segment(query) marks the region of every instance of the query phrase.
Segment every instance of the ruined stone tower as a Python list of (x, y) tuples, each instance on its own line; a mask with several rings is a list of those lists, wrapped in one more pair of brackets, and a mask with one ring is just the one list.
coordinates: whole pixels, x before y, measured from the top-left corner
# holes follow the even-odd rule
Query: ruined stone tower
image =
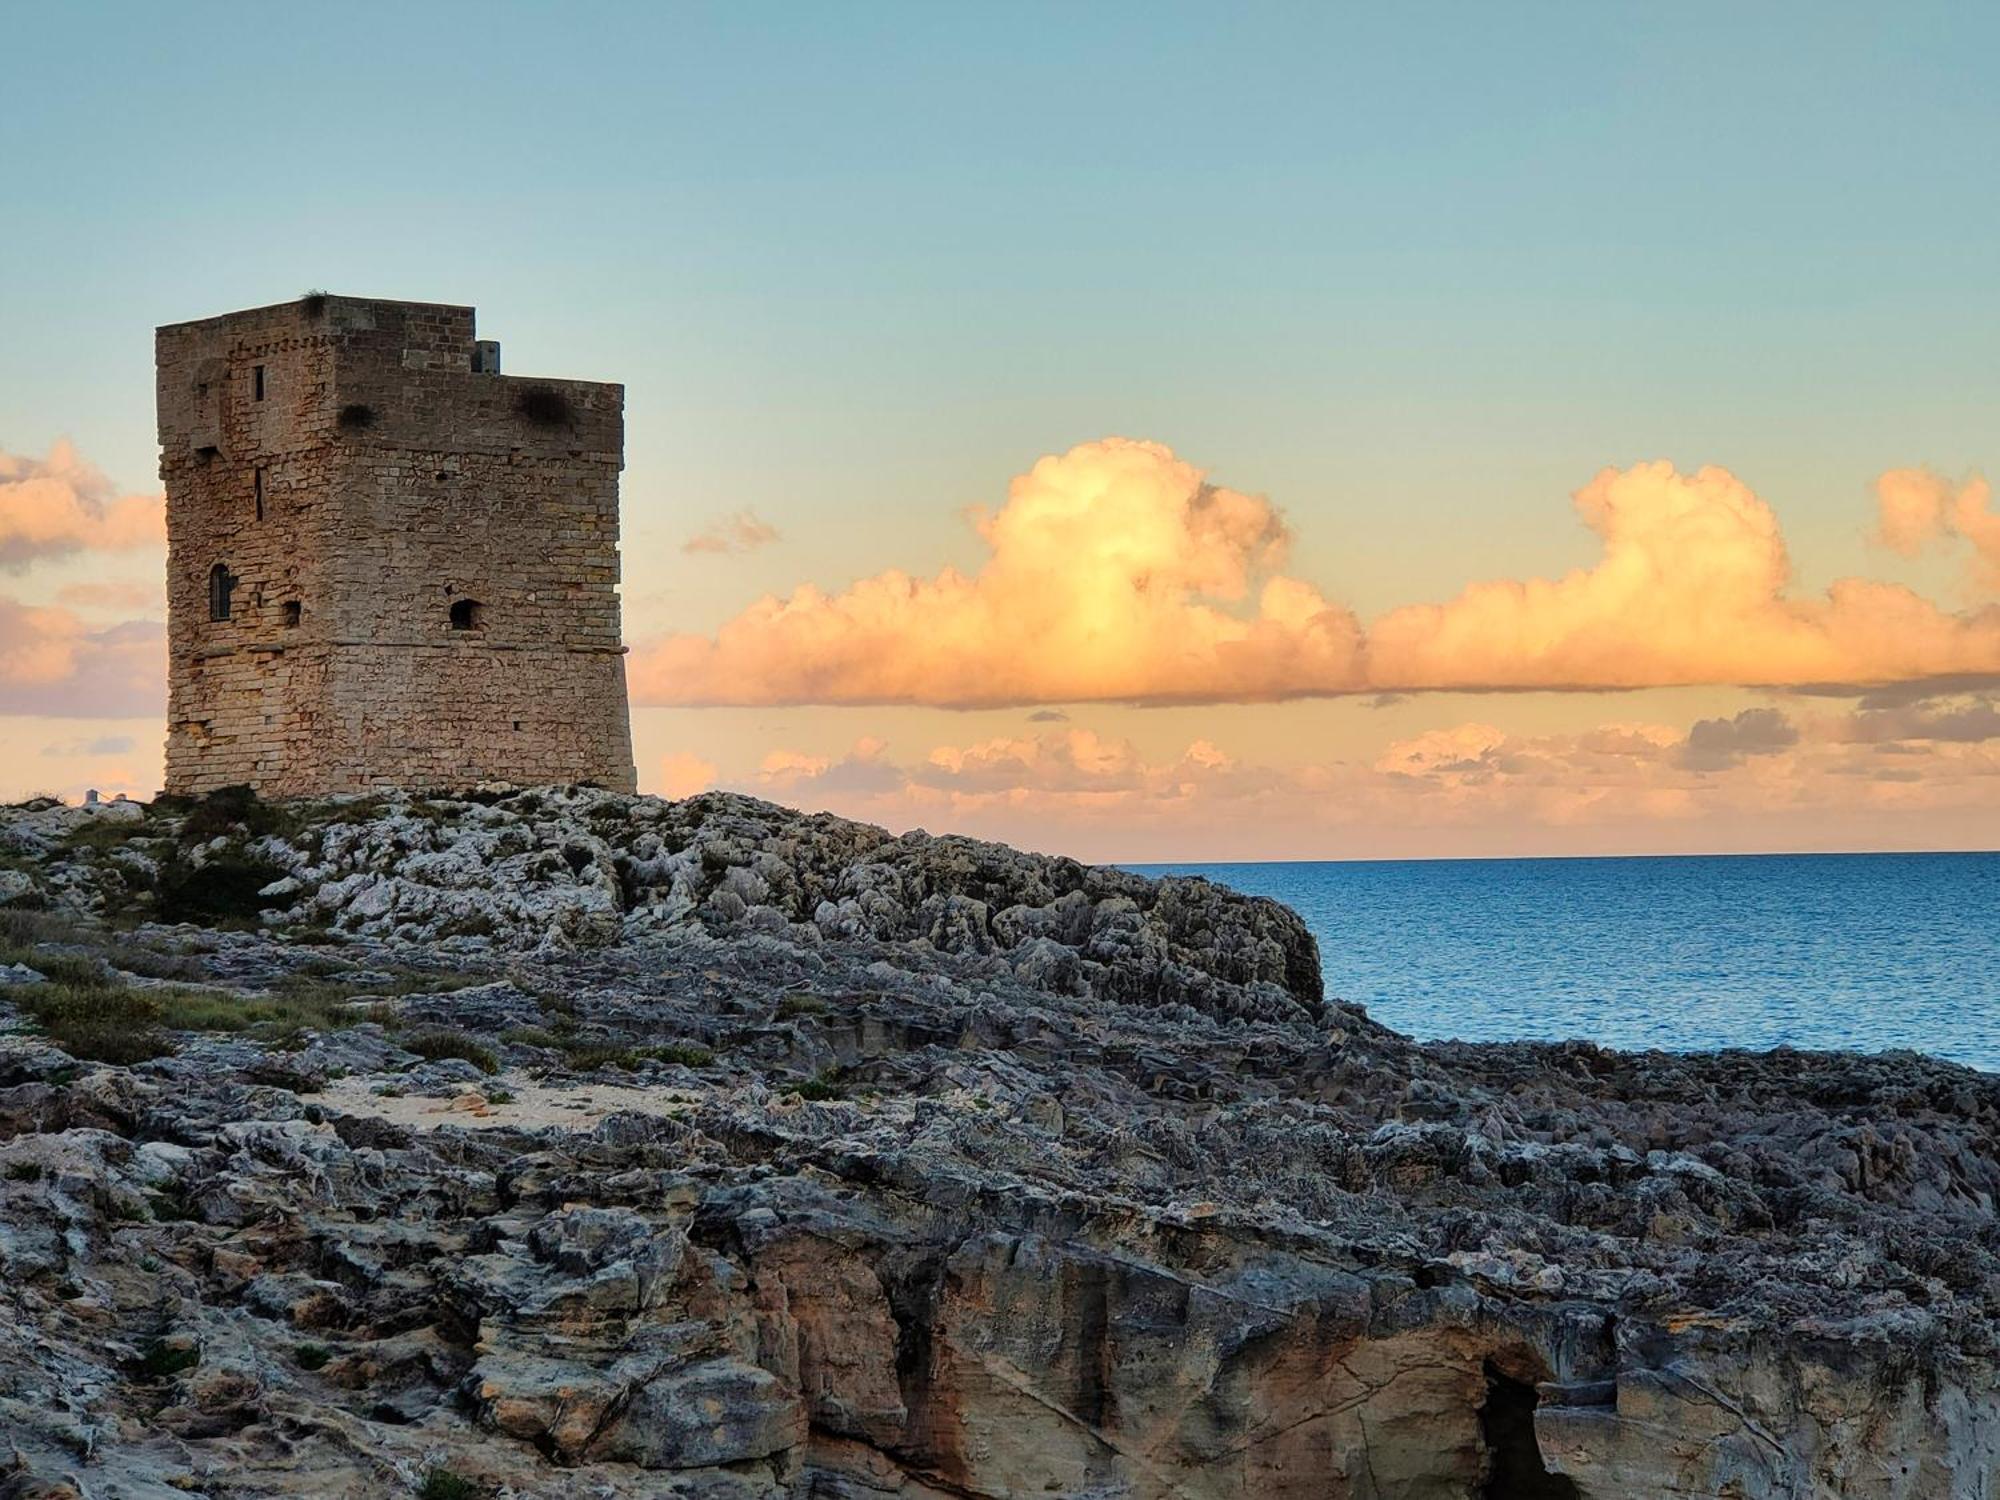
[(416, 788), (587, 781), (626, 791), (635, 787), (620, 632), (617, 480), (624, 460), (621, 385), (502, 377), (497, 345), (475, 340), (473, 308), (319, 295), (157, 330), (157, 413), (168, 511), (170, 680), (167, 790), (194, 794), (241, 782), (274, 797), (392, 785)]

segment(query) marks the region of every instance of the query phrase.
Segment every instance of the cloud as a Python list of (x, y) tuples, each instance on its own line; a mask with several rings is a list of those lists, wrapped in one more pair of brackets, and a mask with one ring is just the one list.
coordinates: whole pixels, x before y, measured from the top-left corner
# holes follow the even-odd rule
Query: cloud
[(59, 440), (41, 460), (0, 451), (0, 568), (17, 572), (38, 561), (57, 559), (86, 551), (122, 551), (165, 545), (164, 496), (117, 496), (111, 483), (97, 470), (80, 458), (70, 443)]
[(1041, 709), (1027, 715), (1029, 723), (1055, 723), (1068, 722), (1070, 716), (1066, 712), (1056, 709)]
[(780, 540), (778, 529), (758, 518), (752, 511), (745, 509), (714, 521), (683, 543), (682, 551), (691, 554), (711, 553), (716, 554), (746, 552)]
[(1950, 614), (1902, 587), (1853, 578), (1837, 580), (1822, 598), (1789, 597), (1789, 562), (1775, 516), (1763, 501), (1729, 471), (1709, 466), (1685, 476), (1664, 461), (1602, 471), (1573, 498), (1580, 517), (1604, 542), (1599, 562), (1556, 579), (1476, 582), (1446, 604), (1407, 606), (1385, 614), (1369, 632), (1370, 675), (1382, 689), (1613, 689), (1685, 685), (1862, 685), (2000, 668), (2000, 609), (1969, 616)]
[(1162, 445), (1113, 438), (1043, 459), (1013, 482), (1001, 510), (973, 518), (991, 556), (975, 576), (948, 569), (929, 581), (890, 570), (831, 596), (808, 584), (785, 600), (767, 596), (724, 627), (715, 639), (679, 635), (634, 654), (631, 675), (639, 702), (663, 704), (903, 703), (969, 707), (1086, 700), (1203, 701), (1352, 687), (1358, 634), (1352, 618), (1297, 581), (1269, 576), (1246, 611), (1250, 594), (1282, 556), (1289, 535), (1269, 501), (1214, 486)]
[(1877, 744), (1855, 728), (1868, 711), (1795, 720), (1773, 709), (1753, 709), (1687, 726), (1615, 721), (1574, 731), (1524, 735), (1478, 720), (1440, 726), (1385, 744), (1372, 760), (1270, 764), (1244, 760), (1203, 739), (1166, 755), (1146, 755), (1128, 740), (1079, 728), (953, 744), (895, 757), (869, 741), (843, 757), (774, 751), (750, 784), (768, 795), (889, 825), (977, 834), (1094, 857), (1315, 857), (1347, 853), (1445, 854), (1795, 847), (1984, 847), (2000, 830), (2000, 729), (1975, 742), (1970, 719), (1952, 719), (1964, 737)]
[(665, 754), (659, 759), (655, 784), (649, 789), (668, 799), (678, 799), (692, 796), (716, 785), (717, 766), (688, 752)]
[[(999, 512), (975, 518), (989, 557), (973, 575), (948, 569), (928, 581), (890, 570), (831, 595), (812, 586), (758, 601), (712, 636), (677, 635), (634, 652), (631, 677), (637, 702), (662, 705), (913, 704), (961, 708), (1095, 701), (1168, 704), (1450, 690), (1605, 690), (1677, 685), (1857, 688), (2000, 670), (2000, 608), (1951, 613), (1902, 586), (1841, 578), (1821, 596), (1793, 597), (1785, 543), (1772, 510), (1732, 473), (1714, 466), (1684, 475), (1664, 461), (1602, 471), (1573, 497), (1578, 516), (1602, 539), (1599, 561), (1560, 577), (1475, 582), (1450, 601), (1393, 608), (1364, 632), (1352, 613), (1280, 570), (1290, 533), (1270, 501), (1216, 486), (1161, 444), (1110, 438), (1043, 459), (1013, 482)], [(1984, 498), (1969, 506), (1957, 491), (1950, 524), (1980, 544)], [(1917, 525), (1901, 508), (1896, 536)]]
[(165, 608), (164, 587), (118, 582), (88, 582), (64, 586), (57, 591), (56, 598), (59, 603), (75, 609), (114, 612), (128, 615), (141, 610), (163, 615)]
[(44, 757), (68, 760), (91, 757), (131, 754), (135, 747), (135, 740), (130, 736), (103, 736), (86, 740), (74, 740), (66, 743), (45, 745), (40, 752)]
[(2000, 702), (1991, 692), (1967, 692), (1885, 704), (1865, 699), (1853, 714), (1836, 724), (1836, 737), (1856, 743), (1887, 744), (1918, 742), (1979, 743), (2000, 738)]
[(1692, 725), (1680, 753), (1680, 764), (1694, 771), (1713, 771), (1736, 765), (1746, 756), (1775, 753), (1798, 743), (1799, 731), (1781, 711), (1768, 708), (1752, 708), (1729, 718), (1703, 719)]
[(1980, 587), (2000, 591), (2000, 514), (1991, 509), (1991, 484), (1976, 474), (1957, 484), (1926, 468), (1888, 470), (1876, 482), (1879, 517), (1878, 541), (1907, 556), (1916, 556), (1930, 540), (1959, 537), (1971, 544), (1978, 559), (1975, 577)]
[(166, 672), (164, 627), (154, 622), (129, 621), (104, 629), (92, 629), (68, 609), (28, 606), (0, 596), (0, 714), (81, 717), (135, 717), (164, 710)]

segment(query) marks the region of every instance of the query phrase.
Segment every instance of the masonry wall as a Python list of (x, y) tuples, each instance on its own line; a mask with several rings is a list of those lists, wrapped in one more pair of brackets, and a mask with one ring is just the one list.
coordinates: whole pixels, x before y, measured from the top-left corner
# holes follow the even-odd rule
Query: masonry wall
[[(293, 303), (159, 330), (162, 473), (168, 487), (171, 683), (168, 790), (191, 793), (244, 781), (268, 795), (299, 795), (383, 785), (432, 786), (584, 780), (627, 790), (634, 785), (618, 606), (618, 476), (622, 463), (622, 387), (588, 382), (525, 380), (472, 372), (473, 315), (469, 308), (328, 298), (323, 309)], [(220, 560), (237, 578), (229, 621), (209, 620), (208, 572)], [(469, 628), (453, 628), (453, 605), (470, 614)], [(263, 400), (255, 399), (255, 367), (263, 365)]]

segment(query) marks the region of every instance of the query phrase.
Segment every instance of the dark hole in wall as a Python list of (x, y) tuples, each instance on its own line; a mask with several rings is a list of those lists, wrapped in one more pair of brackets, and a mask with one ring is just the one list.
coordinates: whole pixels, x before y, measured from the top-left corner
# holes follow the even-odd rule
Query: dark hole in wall
[(462, 631), (481, 629), (484, 623), (484, 606), (477, 601), (470, 599), (459, 599), (452, 602), (449, 609), (449, 622), (451, 630)]
[(354, 403), (343, 406), (338, 414), (337, 423), (342, 430), (351, 431), (363, 430), (373, 425), (375, 418), (375, 411), (366, 404)]
[(532, 386), (521, 391), (516, 400), (516, 408), (520, 415), (533, 425), (548, 427), (568, 425), (574, 418), (574, 409), (568, 397), (562, 392), (546, 386)]
[(1490, 1456), (1489, 1474), (1481, 1494), (1485, 1500), (1580, 1500), (1579, 1492), (1571, 1479), (1548, 1472), (1535, 1435), (1533, 1416), (1538, 1397), (1534, 1386), (1504, 1374), (1490, 1360), (1485, 1367), (1488, 1395), (1479, 1412), (1482, 1436)]

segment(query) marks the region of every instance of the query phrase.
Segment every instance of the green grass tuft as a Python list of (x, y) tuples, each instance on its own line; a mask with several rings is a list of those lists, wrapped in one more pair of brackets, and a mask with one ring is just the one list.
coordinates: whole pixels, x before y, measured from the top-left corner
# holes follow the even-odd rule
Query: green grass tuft
[(457, 1058), (470, 1062), (483, 1073), (490, 1075), (500, 1072), (500, 1062), (491, 1049), (474, 1037), (445, 1027), (436, 1026), (419, 1028), (397, 1036), (397, 1044), (427, 1060), (434, 1061)]
[(153, 1340), (142, 1352), (137, 1362), (138, 1372), (147, 1379), (165, 1379), (200, 1365), (201, 1355), (197, 1347), (174, 1347), (161, 1340)]
[(840, 1100), (846, 1097), (846, 1091), (839, 1083), (834, 1072), (829, 1071), (795, 1085), (795, 1091), (805, 1100), (816, 1102)]
[(426, 1475), (417, 1493), (417, 1500), (482, 1500), (487, 1492), (484, 1487), (465, 1477), (447, 1469), (433, 1468)]
[(690, 1043), (672, 1043), (654, 1046), (644, 1049), (645, 1055), (662, 1062), (694, 1068), (706, 1067), (714, 1062), (714, 1053), (706, 1047)]
[(137, 991), (94, 976), (87, 982), (64, 981), (18, 987), (10, 991), (9, 1000), (35, 1023), (62, 1050), (74, 1058), (128, 1066), (172, 1053), (173, 1044), (160, 1027), (164, 1008), (155, 993)]

